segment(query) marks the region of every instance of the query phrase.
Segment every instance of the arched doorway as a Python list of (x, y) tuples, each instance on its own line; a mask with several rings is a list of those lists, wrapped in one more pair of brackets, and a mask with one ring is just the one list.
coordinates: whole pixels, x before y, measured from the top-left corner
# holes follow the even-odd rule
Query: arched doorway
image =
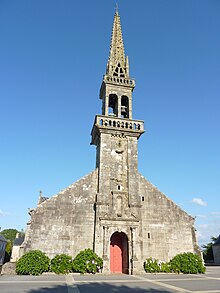
[(128, 265), (129, 264), (128, 259), (128, 239), (125, 233), (121, 232), (116, 232), (111, 236), (110, 243), (110, 269), (111, 273), (123, 273), (128, 274), (129, 270)]

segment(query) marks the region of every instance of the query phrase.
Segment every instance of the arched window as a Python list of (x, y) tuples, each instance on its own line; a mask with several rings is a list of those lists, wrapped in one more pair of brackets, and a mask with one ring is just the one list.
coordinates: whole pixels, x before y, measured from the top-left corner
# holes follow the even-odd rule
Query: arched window
[(129, 118), (129, 106), (128, 97), (126, 96), (122, 96), (121, 99), (121, 117), (124, 118)]
[(118, 99), (117, 95), (113, 94), (110, 94), (109, 97), (108, 113), (109, 116), (117, 116), (117, 109)]

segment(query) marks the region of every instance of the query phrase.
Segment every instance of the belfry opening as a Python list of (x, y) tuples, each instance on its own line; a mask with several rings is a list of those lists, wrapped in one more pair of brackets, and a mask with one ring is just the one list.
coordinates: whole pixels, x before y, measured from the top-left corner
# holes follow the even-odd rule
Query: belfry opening
[(109, 97), (109, 109), (108, 114), (111, 116), (117, 116), (118, 114), (118, 108), (117, 110), (118, 104), (118, 99), (117, 95), (113, 94), (110, 94)]

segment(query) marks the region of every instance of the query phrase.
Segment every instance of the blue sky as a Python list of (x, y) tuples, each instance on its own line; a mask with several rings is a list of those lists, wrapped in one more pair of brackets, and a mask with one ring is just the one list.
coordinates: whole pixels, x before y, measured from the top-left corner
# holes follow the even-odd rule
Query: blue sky
[[(95, 115), (101, 113), (101, 103), (99, 99), (99, 90), (108, 58), (112, 25), (116, 2), (112, 0), (75, 1), (71, 0), (53, 0), (21, 1), (1, 0), (0, 5), (0, 135), (0, 223), (1, 229), (10, 228), (25, 229), (28, 218), (28, 208), (36, 207), (40, 189), (48, 198), (61, 190), (95, 168), (95, 147), (90, 145), (90, 133)], [(196, 218), (196, 225), (200, 244), (208, 242), (211, 236), (220, 235), (220, 137), (219, 133), (220, 117), (220, 0), (118, 0), (126, 53), (130, 61), (130, 75), (136, 79), (136, 87), (133, 94), (133, 115), (135, 119), (144, 119), (146, 132), (139, 140), (139, 170), (143, 175), (183, 209)]]

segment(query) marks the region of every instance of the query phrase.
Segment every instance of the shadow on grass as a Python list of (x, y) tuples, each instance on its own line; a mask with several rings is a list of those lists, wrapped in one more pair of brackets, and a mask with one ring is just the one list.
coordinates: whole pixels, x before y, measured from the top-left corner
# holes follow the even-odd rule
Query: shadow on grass
[(69, 292), (73, 293), (77, 293), (79, 289), (79, 293), (151, 293), (149, 292), (156, 293), (156, 292), (160, 293), (164, 292), (165, 293), (170, 293), (173, 291), (169, 291), (161, 289), (145, 288), (147, 289), (141, 288), (140, 288), (136, 285), (132, 285), (129, 287), (125, 285), (116, 285), (104, 283), (78, 283), (77, 286), (78, 290), (74, 287), (69, 290), (71, 291), (68, 291), (68, 289), (66, 285), (58, 285), (50, 288), (44, 287), (37, 289), (33, 289), (28, 291), (28, 293), (69, 293)]

